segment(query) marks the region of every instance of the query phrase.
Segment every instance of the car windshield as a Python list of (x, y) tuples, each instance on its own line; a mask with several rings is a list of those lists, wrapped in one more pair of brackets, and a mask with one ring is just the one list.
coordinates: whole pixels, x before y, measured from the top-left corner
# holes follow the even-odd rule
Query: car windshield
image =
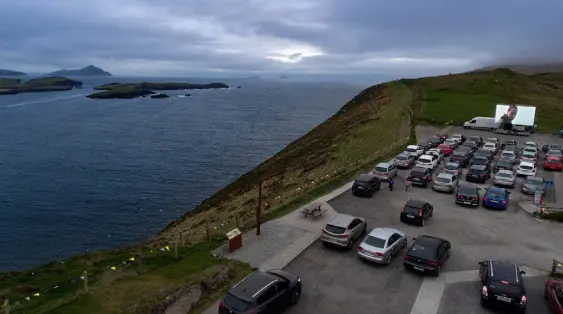
[(418, 151), (414, 148), (406, 148), (405, 151), (408, 152), (416, 152)]
[(542, 180), (538, 178), (528, 178), (525, 180), (525, 184), (538, 185), (544, 185), (543, 180)]
[(475, 154), (475, 155), (479, 155), (486, 156), (490, 154), (490, 152), (486, 150), (478, 150)]
[(562, 163), (561, 160), (557, 159), (548, 159), (547, 162), (553, 164), (558, 164)]
[(525, 158), (529, 159), (533, 159), (535, 158), (535, 154), (531, 153), (533, 154), (528, 153), (524, 153), (522, 157)]
[(327, 224), (325, 227), (326, 230), (331, 233), (336, 234), (344, 234), (346, 230), (346, 228), (332, 225), (331, 224)]
[(229, 293), (224, 297), (223, 302), (228, 308), (237, 312), (245, 312), (250, 309), (251, 305), (251, 303), (247, 302), (236, 297)]
[(438, 176), (435, 180), (436, 182), (445, 183), (451, 183), (451, 179), (446, 177), (442, 177)]
[(504, 172), (501, 172), (497, 173), (498, 178), (499, 177), (508, 178), (512, 178), (513, 176), (512, 174)]
[(549, 150), (547, 153), (547, 155), (561, 156), (562, 154), (563, 153), (559, 150)]
[(485, 169), (483, 168), (475, 168), (471, 167), (469, 170), (469, 172), (476, 173), (481, 173), (485, 171)]
[(491, 281), (491, 289), (497, 290), (507, 294), (512, 295), (521, 293), (521, 291), (520, 287), (516, 284), (510, 283), (509, 281), (503, 280), (494, 279), (492, 280)]
[(455, 170), (459, 169), (459, 168), (458, 164), (452, 163), (448, 163), (445, 165), (445, 169), (448, 170)]
[(487, 197), (494, 198), (504, 198), (506, 194), (505, 191), (501, 190), (489, 190), (486, 195)]
[(426, 259), (430, 259), (431, 260), (435, 258), (435, 253), (436, 251), (434, 247), (431, 247), (420, 244), (415, 242), (415, 243), (411, 248), (408, 253), (410, 255)]
[(400, 161), (404, 160), (408, 160), (408, 157), (404, 155), (399, 155), (394, 159), (398, 160), (402, 160)]
[(513, 152), (503, 152), (501, 155), (501, 157), (514, 157), (515, 155), (515, 153)]
[(431, 160), (424, 158), (420, 158), (417, 160), (421, 163), (431, 163)]
[(524, 170), (533, 170), (533, 167), (528, 165), (520, 165), (520, 168)]
[(512, 165), (510, 161), (508, 160), (499, 160), (496, 165), (498, 167), (512, 167)]
[(365, 244), (378, 248), (384, 248), (386, 241), (387, 240), (383, 239), (369, 235), (364, 241)]
[(375, 168), (375, 171), (378, 172), (384, 173), (388, 172), (388, 169), (385, 167), (383, 167), (379, 166)]
[(456, 142), (454, 139), (449, 139), (444, 142), (445, 143), (452, 144)]

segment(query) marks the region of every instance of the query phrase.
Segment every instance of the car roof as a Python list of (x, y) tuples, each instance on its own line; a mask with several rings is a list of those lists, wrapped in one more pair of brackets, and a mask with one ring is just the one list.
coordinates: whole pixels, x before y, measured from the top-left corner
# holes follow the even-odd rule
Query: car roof
[(561, 160), (560, 157), (552, 156), (547, 156), (546, 159), (549, 160)]
[(448, 162), (444, 165), (449, 166), (447, 165), (454, 166), (460, 167), (462, 166), (458, 163), (452, 162)]
[(547, 153), (548, 154), (551, 152), (556, 152), (561, 154), (561, 150), (557, 149), (549, 149)]
[(448, 139), (445, 140), (447, 141), (456, 141), (452, 138), (448, 138)]
[(448, 173), (443, 172), (445, 173), (439, 173), (437, 177), (442, 177), (450, 179), (453, 178), (453, 175)]
[(379, 163), (375, 166), (378, 167), (383, 167), (387, 168), (387, 167), (391, 166), (391, 164), (386, 162), (383, 162)]
[(530, 162), (522, 161), (520, 162), (520, 166), (523, 165), (534, 167), (534, 164)]
[(487, 193), (492, 192), (506, 192), (508, 191), (504, 188), (492, 186), (491, 186), (487, 189)]
[(356, 217), (349, 215), (340, 213), (336, 215), (328, 224), (339, 227), (348, 227), (348, 226)]
[(512, 263), (503, 262), (495, 261), (489, 261), (492, 269), (492, 273), (490, 275), (492, 279), (497, 280), (505, 280), (511, 283), (518, 283), (518, 269), (516, 265)]
[(416, 200), (410, 199), (412, 200), (408, 200), (406, 203), (407, 206), (417, 207), (421, 207), (428, 203), (425, 201), (420, 200)]
[(462, 134), (458, 133), (454, 134), (453, 133), (452, 137), (457, 136), (455, 137), (459, 136), (462, 136)]
[(462, 189), (471, 189), (477, 191), (478, 191), (478, 186), (473, 184), (466, 183), (462, 183), (464, 184), (461, 184), (459, 188)]
[(409, 148), (414, 149), (412, 148), (417, 149), (420, 147), (417, 145), (408, 145), (407, 148)]
[(446, 240), (444, 240), (440, 238), (432, 236), (426, 235), (420, 235), (422, 236), (418, 236), (415, 240), (415, 242), (419, 244), (423, 244), (433, 246), (437, 246)]
[(526, 143), (525, 141), (525, 145), (536, 145), (536, 142), (531, 141), (527, 141)]
[(545, 180), (541, 177), (537, 176), (529, 176), (525, 178), (525, 181), (543, 181)]
[(387, 239), (396, 232), (394, 229), (388, 228), (375, 228), (368, 234), (371, 236), (372, 236), (383, 239)]
[(513, 175), (514, 175), (513, 171), (509, 170), (502, 169), (498, 171), (497, 174), (502, 173), (507, 173)]
[(361, 174), (355, 179), (358, 181), (368, 181), (374, 178), (375, 176), (371, 174)]
[(492, 145), (493, 146), (497, 145), (493, 142), (487, 142), (483, 145), (485, 146), (489, 145), (490, 147)]
[(503, 150), (501, 154), (501, 155), (504, 154), (511, 154), (515, 155), (517, 153), (514, 151), (505, 151)]
[(252, 300), (266, 287), (272, 284), (281, 280), (280, 278), (274, 275), (264, 271), (256, 271), (248, 276), (231, 288), (230, 293), (242, 299), (247, 300)]
[(487, 166), (483, 165), (472, 165), (470, 168), (470, 169), (483, 170), (487, 168)]
[(427, 154), (423, 154), (425, 155), (421, 155), (419, 158), (419, 159), (422, 158), (427, 158), (432, 159), (432, 156)]

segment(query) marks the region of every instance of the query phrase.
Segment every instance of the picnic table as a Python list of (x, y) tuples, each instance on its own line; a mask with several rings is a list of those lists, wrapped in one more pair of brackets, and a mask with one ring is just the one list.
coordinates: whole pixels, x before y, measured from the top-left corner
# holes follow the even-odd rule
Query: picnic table
[(301, 211), (304, 215), (306, 219), (309, 215), (310, 216), (314, 219), (323, 215), (327, 210), (326, 208), (322, 208), (323, 203), (313, 203), (304, 207)]

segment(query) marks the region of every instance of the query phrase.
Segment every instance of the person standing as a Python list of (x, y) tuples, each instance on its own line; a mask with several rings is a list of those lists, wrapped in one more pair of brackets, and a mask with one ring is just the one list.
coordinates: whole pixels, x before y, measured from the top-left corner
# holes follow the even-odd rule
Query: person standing
[(411, 181), (407, 179), (405, 182), (405, 191), (408, 192), (409, 192), (409, 188), (412, 186), (412, 182)]
[(392, 191), (393, 191), (393, 185), (394, 183), (392, 178), (389, 178), (388, 182), (389, 186), (389, 190)]

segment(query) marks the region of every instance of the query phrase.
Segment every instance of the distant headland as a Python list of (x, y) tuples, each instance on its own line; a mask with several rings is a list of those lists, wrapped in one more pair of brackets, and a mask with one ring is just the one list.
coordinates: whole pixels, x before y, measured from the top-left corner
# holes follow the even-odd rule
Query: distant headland
[[(212, 89), (230, 88), (229, 86), (223, 83), (209, 83), (203, 84), (181, 83), (155, 83), (143, 82), (141, 83), (133, 83), (127, 84), (115, 83), (111, 83), (96, 87), (93, 89), (101, 91), (96, 93), (91, 94), (85, 97), (96, 99), (128, 99), (157, 94), (153, 91), (178, 90)], [(163, 98), (162, 96), (153, 98)]]
[(71, 90), (76, 87), (82, 87), (83, 83), (79, 81), (74, 80), (63, 77), (46, 77), (33, 79), (23, 82), (19, 79), (5, 78), (0, 78), (0, 95), (12, 95), (21, 93), (38, 92), (64, 91)]
[(0, 69), (0, 76), (26, 76), (27, 74), (23, 72), (16, 71), (4, 69)]
[(65, 69), (53, 72), (48, 74), (48, 76), (102, 76), (106, 77), (108, 76), (112, 76), (112, 74), (102, 69), (92, 65), (90, 65), (80, 69), (67, 70)]

